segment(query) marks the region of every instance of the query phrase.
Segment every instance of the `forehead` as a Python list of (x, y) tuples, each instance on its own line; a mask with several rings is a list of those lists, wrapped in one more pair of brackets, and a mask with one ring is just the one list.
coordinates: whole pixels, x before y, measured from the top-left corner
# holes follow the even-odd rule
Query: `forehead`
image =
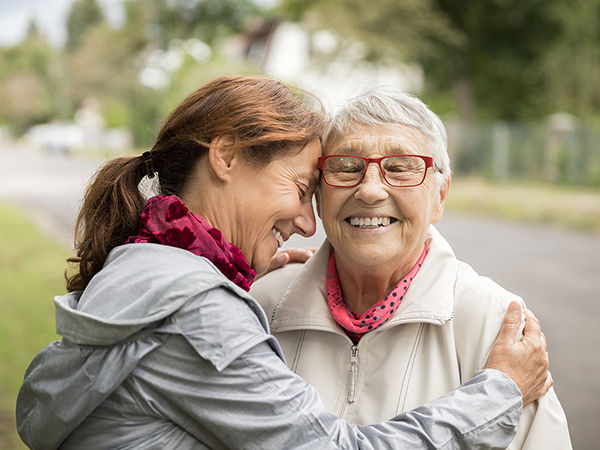
[(386, 125), (366, 125), (353, 128), (350, 132), (335, 138), (327, 143), (324, 149), (324, 154), (353, 154), (364, 155), (379, 154), (383, 155), (398, 154), (415, 154), (431, 156), (431, 145), (429, 137), (418, 129), (412, 126), (397, 124), (390, 124)]
[(319, 140), (315, 139), (307, 144), (295, 154), (283, 156), (272, 161), (267, 167), (274, 171), (295, 173), (299, 177), (307, 179), (311, 181), (319, 176), (319, 172), (317, 166), (317, 162), (318, 158), (322, 153), (321, 145)]

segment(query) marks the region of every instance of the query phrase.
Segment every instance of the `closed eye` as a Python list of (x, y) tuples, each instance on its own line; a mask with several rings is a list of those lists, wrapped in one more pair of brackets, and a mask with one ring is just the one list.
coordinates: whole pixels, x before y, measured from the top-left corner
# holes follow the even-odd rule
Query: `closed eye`
[(308, 187), (303, 185), (298, 184), (297, 186), (298, 188), (299, 198), (302, 200), (307, 196), (308, 192)]

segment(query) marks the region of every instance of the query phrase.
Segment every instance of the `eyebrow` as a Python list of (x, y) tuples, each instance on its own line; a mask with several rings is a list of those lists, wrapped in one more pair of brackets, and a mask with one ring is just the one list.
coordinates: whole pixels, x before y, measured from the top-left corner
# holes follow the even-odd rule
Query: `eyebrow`
[[(416, 151), (416, 149), (406, 146), (402, 143), (397, 141), (391, 141), (383, 143), (383, 152), (391, 154), (401, 154), (408, 153)], [(334, 151), (337, 153), (341, 153), (350, 154), (354, 152), (361, 151), (368, 151), (374, 149), (379, 149), (379, 146), (366, 145), (359, 143), (351, 144), (353, 143), (349, 143), (339, 147)]]
[(315, 167), (316, 169), (305, 172), (299, 173), (297, 175), (297, 181), (307, 185), (308, 188), (312, 185), (318, 185), (320, 181), (321, 171)]

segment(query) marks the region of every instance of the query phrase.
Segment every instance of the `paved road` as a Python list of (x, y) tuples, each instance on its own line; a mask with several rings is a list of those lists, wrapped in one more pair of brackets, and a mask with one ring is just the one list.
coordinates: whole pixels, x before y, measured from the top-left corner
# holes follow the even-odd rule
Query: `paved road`
[[(438, 227), (452, 244), (458, 257), (472, 265), (478, 272), (489, 276), (508, 289), (521, 295), (541, 320), (546, 334), (551, 356), (551, 367), (555, 381), (555, 388), (567, 414), (575, 450), (597, 449), (600, 441), (600, 335), (598, 322), (600, 314), (600, 236), (555, 230), (551, 228), (446, 214)], [(0, 198), (23, 205), (46, 231), (71, 246), (73, 222), (85, 184), (97, 166), (93, 163), (60, 156), (44, 156), (33, 152), (8, 150), (0, 148)], [(317, 247), (323, 237), (322, 228), (307, 244)], [(292, 240), (287, 245), (307, 245), (306, 240)]]
[(72, 247), (74, 221), (78, 211), (85, 186), (99, 164), (86, 160), (73, 158), (59, 154), (53, 155), (45, 155), (26, 149), (7, 148), (0, 145), (0, 199), (9, 201), (23, 208), (46, 232), (57, 238), (67, 246)]

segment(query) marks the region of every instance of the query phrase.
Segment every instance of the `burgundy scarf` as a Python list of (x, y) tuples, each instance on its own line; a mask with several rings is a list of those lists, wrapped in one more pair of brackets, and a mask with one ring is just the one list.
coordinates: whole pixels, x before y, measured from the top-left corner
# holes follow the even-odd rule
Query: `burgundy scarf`
[(244, 290), (248, 291), (255, 277), (256, 273), (248, 264), (240, 249), (227, 241), (219, 230), (210, 226), (203, 217), (190, 212), (182, 201), (175, 195), (167, 196), (161, 195), (150, 198), (142, 211), (138, 234), (127, 239), (126, 243), (157, 243), (187, 250), (197, 255), (208, 259), (229, 279)]

